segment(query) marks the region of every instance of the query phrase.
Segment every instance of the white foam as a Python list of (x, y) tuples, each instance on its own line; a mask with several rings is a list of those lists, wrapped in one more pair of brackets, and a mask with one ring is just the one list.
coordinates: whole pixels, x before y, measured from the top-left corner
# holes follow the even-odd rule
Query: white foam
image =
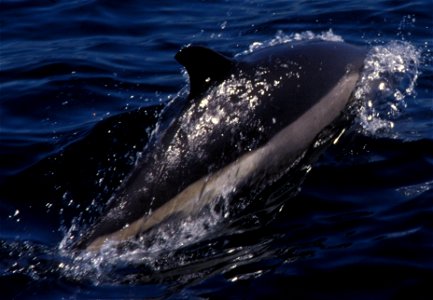
[(354, 94), (355, 98), (361, 101), (358, 117), (358, 122), (366, 134), (375, 135), (385, 135), (389, 137), (394, 137), (398, 134), (393, 131), (394, 125), (394, 120), (400, 115), (407, 105), (405, 99), (410, 96), (414, 96), (414, 89), (416, 81), (419, 75), (420, 53), (413, 45), (407, 42), (399, 41), (392, 41), (384, 45), (374, 46), (370, 50), (365, 61), (364, 68), (358, 87)]

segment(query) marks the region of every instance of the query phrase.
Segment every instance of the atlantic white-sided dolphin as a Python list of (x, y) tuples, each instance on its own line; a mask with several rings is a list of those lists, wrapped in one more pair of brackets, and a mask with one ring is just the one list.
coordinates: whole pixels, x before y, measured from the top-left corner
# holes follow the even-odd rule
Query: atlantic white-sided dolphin
[(176, 99), (165, 109), (141, 160), (114, 197), (114, 206), (80, 238), (75, 247), (82, 249), (97, 250), (106, 240), (123, 241), (136, 237), (172, 217), (193, 216), (214, 201), (234, 194), (238, 191), (266, 182), (266, 178), (280, 175), (289, 170), (292, 163), (301, 156), (323, 130), (340, 116), (350, 101), (362, 68), (367, 50), (341, 42), (311, 41), (283, 44), (269, 47), (232, 59), (204, 47), (188, 46), (178, 51), (176, 58), (186, 69), (189, 75), (190, 94), (186, 99)]

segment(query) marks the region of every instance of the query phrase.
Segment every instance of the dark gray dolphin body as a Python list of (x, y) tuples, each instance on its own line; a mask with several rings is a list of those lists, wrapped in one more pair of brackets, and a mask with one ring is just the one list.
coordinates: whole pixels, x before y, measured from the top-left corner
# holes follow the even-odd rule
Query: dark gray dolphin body
[(349, 102), (362, 68), (366, 50), (340, 42), (311, 41), (301, 43), (283, 44), (258, 50), (250, 54), (231, 59), (206, 48), (194, 46), (184, 47), (175, 57), (187, 70), (190, 80), (190, 94), (186, 100), (177, 99), (168, 106), (154, 132), (152, 141), (145, 151), (143, 158), (115, 196), (115, 204), (76, 244), (77, 249), (97, 249), (107, 240), (122, 241), (138, 236), (174, 215), (181, 216), (193, 215), (218, 198), (225, 197), (247, 186), (252, 186), (268, 176), (274, 176), (284, 171), (312, 144), (319, 133), (339, 117)]

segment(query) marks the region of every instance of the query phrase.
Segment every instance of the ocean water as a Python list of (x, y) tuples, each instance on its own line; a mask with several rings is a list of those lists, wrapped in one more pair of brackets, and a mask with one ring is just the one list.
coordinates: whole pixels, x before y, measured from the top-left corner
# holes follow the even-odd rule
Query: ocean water
[[(0, 282), (2, 299), (271, 299), (432, 299), (433, 293), (433, 6), (432, 0), (414, 1), (175, 1), (3, 0), (0, 5)], [(181, 47), (190, 44), (204, 45), (231, 56), (242, 55), (270, 45), (310, 39), (341, 41), (367, 47), (369, 51), (363, 75), (355, 94), (360, 104), (353, 124), (311, 165), (306, 166), (307, 174), (303, 183), (296, 187), (297, 193), (287, 193), (285, 189), (290, 180), (272, 186), (265, 198), (277, 197), (280, 204), (276, 213), (251, 212), (234, 220), (223, 230), (208, 230), (213, 225), (200, 220), (185, 220), (182, 231), (164, 231), (152, 246), (118, 253), (108, 248), (97, 254), (70, 252), (69, 244), (84, 228), (102, 214), (115, 190), (130, 172), (146, 144), (161, 110), (169, 101), (185, 92), (188, 78), (173, 57)], [(225, 221), (216, 215), (215, 223)]]

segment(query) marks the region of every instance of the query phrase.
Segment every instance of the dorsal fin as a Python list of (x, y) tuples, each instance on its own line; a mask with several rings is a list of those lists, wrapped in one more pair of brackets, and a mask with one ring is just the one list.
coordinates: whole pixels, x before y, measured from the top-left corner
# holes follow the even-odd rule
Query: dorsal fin
[(190, 82), (190, 92), (189, 97), (190, 99), (200, 95), (208, 89), (211, 85), (224, 79), (230, 74), (234, 66), (234, 61), (227, 57), (210, 49), (200, 46), (188, 46), (181, 49), (175, 56), (176, 60), (185, 67), (188, 73)]

